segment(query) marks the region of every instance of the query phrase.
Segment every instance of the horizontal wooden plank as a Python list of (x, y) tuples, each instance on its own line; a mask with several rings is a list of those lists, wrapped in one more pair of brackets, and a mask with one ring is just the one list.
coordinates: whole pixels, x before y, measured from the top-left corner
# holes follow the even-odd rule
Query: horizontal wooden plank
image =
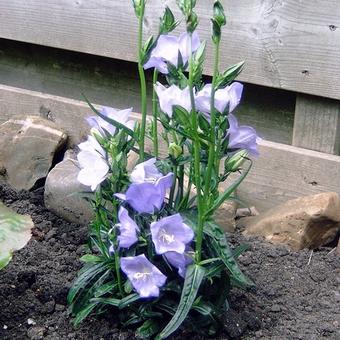
[[(136, 68), (136, 64), (128, 62), (68, 51), (27, 44), (6, 40), (0, 41), (0, 84), (26, 89), (72, 99), (83, 100), (82, 92), (92, 101), (102, 105), (106, 105), (121, 109), (133, 106), (134, 112), (140, 112), (140, 85)], [(282, 143), (291, 144), (293, 125), (295, 101), (295, 93), (250, 84), (246, 84), (241, 104), (238, 106), (236, 114), (242, 124), (253, 126), (264, 139)], [(151, 110), (151, 77), (147, 77), (148, 97), (148, 109)], [(4, 119), (0, 110), (0, 121)], [(13, 96), (7, 100), (16, 100)], [(25, 110), (24, 106), (16, 109)], [(44, 107), (52, 112), (50, 108)]]
[[(340, 2), (333, 0), (315, 0), (307, 1), (285, 0), (222, 0), (228, 16), (228, 22), (222, 44), (222, 54), (221, 63), (223, 68), (230, 64), (242, 60), (246, 60), (246, 67), (240, 79), (247, 82), (328, 97), (340, 99), (340, 83), (338, 79), (340, 68)], [(0, 0), (0, 37), (15, 40), (132, 61), (136, 60), (136, 41), (137, 23), (130, 1), (110, 0), (32, 0), (28, 1), (16, 0)], [(147, 34), (157, 32), (164, 1), (148, 0), (145, 24)], [(210, 40), (210, 25), (209, 18), (211, 14), (212, 1), (198, 1), (197, 11), (201, 19), (199, 30), (202, 38)], [(206, 74), (212, 74), (211, 48), (209, 48)], [(175, 10), (175, 0), (166, 1)], [(174, 12), (179, 16), (178, 10)]]
[[(278, 204), (299, 196), (326, 191), (335, 191), (340, 193), (340, 157), (277, 143), (262, 141), (260, 145), (260, 157), (254, 159), (254, 165), (250, 174), (241, 186), (238, 192), (241, 199), (249, 205), (254, 205), (260, 211), (264, 211)], [(0, 85), (0, 117), (10, 118), (14, 112), (22, 114), (40, 114), (53, 120), (70, 135), (72, 144), (78, 143), (89, 130), (83, 118), (91, 113), (84, 102), (3, 85)], [(140, 114), (135, 114), (134, 119), (140, 119)]]
[(265, 211), (274, 206), (300, 196), (329, 191), (333, 191), (340, 194), (340, 157), (319, 152), (267, 141), (262, 141), (259, 148), (260, 152), (260, 156), (254, 160), (254, 165), (249, 175), (241, 185), (238, 191), (238, 195), (251, 206), (255, 206), (261, 212)]

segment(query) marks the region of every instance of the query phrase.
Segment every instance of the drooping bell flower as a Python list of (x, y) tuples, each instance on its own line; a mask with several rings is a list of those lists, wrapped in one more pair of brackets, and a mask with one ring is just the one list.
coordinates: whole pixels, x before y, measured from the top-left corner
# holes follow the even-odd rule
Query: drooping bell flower
[(185, 278), (186, 271), (186, 267), (193, 262), (193, 260), (191, 256), (186, 252), (182, 254), (172, 251), (164, 253), (164, 255), (167, 261), (174, 267), (178, 269), (178, 271), (179, 275), (183, 278)]
[(87, 141), (79, 144), (80, 151), (77, 156), (78, 161), (81, 169), (77, 176), (77, 180), (81, 183), (87, 186), (90, 186), (92, 191), (95, 191), (99, 184), (104, 181), (109, 171), (109, 167), (106, 160), (106, 152), (99, 143), (94, 136), (88, 136)]
[[(189, 47), (190, 39), (189, 33), (185, 32), (178, 37), (167, 34), (160, 35), (157, 41), (156, 45), (151, 52), (149, 60), (144, 64), (144, 69), (155, 68), (160, 72), (164, 74), (168, 74), (168, 68), (167, 63), (169, 62), (178, 68), (178, 57), (180, 52), (182, 60), (184, 66), (188, 62), (190, 55)], [(192, 52), (196, 51), (200, 45), (200, 41), (197, 32), (193, 32), (192, 37)]]
[(81, 151), (86, 151), (94, 153), (98, 153), (103, 157), (105, 158), (106, 154), (105, 150), (103, 148), (94, 136), (90, 135), (89, 135), (87, 140), (86, 141), (79, 144), (78, 146)]
[(140, 254), (142, 255), (131, 257), (122, 257), (120, 261), (121, 269), (127, 276), (132, 285), (137, 292), (141, 298), (159, 297), (159, 288), (165, 284), (166, 280), (166, 276), (155, 266), (146, 258), (144, 254)]
[[(228, 112), (230, 113), (236, 108), (240, 101), (242, 95), (243, 89), (243, 84), (235, 82), (228, 86), (222, 89), (218, 89), (215, 93), (214, 99), (215, 105), (215, 109), (222, 113), (228, 108)], [(210, 102), (212, 84), (206, 84), (201, 91), (196, 94), (195, 99), (196, 109), (201, 112), (205, 114), (210, 114), (211, 107)]]
[(132, 183), (144, 183), (146, 182), (151, 183), (155, 183), (159, 178), (163, 177), (163, 175), (158, 169), (155, 164), (156, 160), (156, 158), (152, 158), (135, 166), (133, 170), (130, 175), (130, 179)]
[(105, 159), (98, 153), (87, 151), (81, 151), (77, 156), (78, 161), (81, 168), (80, 172), (78, 173), (77, 180), (81, 183), (87, 186), (90, 186), (92, 191), (95, 191), (99, 184), (104, 181), (109, 171), (109, 167)]
[(156, 210), (160, 210), (164, 202), (166, 191), (172, 186), (173, 178), (173, 173), (168, 173), (168, 174), (157, 179), (155, 183), (143, 182), (145, 183), (132, 183), (129, 187), (125, 194), (119, 193), (114, 195), (122, 200), (125, 200), (133, 209), (139, 213), (146, 213), (153, 214)]
[(163, 254), (167, 252), (176, 252), (180, 254), (184, 253), (186, 245), (191, 242), (194, 236), (194, 232), (189, 226), (184, 223), (180, 214), (176, 214), (174, 215), (168, 216), (161, 219), (156, 222), (151, 223), (150, 230), (151, 230), (152, 240), (157, 254)]
[(129, 215), (127, 210), (123, 207), (120, 207), (118, 214), (119, 224), (118, 223), (119, 230), (119, 234), (118, 239), (120, 248), (129, 248), (138, 241), (137, 232), (139, 229), (138, 225), (135, 222)]
[[(129, 120), (129, 117), (132, 111), (132, 108), (121, 110), (117, 110), (113, 108), (107, 107), (103, 107), (101, 110), (101, 114), (120, 123), (124, 125), (128, 128), (132, 130), (134, 129), (135, 122), (133, 120)], [(106, 121), (102, 118), (98, 116), (91, 116), (86, 119), (91, 127), (96, 129), (102, 136), (110, 135), (114, 135), (116, 131), (116, 127)]]
[(239, 126), (238, 122), (236, 118), (233, 114), (229, 114), (228, 117), (229, 124), (229, 128), (227, 132), (227, 138), (229, 138), (228, 149), (237, 149), (235, 150), (241, 149), (246, 150), (250, 154), (255, 156), (259, 154), (257, 148), (257, 142), (260, 138), (257, 135), (255, 129), (249, 126)]
[(182, 90), (175, 85), (171, 85), (170, 87), (166, 87), (159, 83), (155, 84), (155, 90), (159, 99), (160, 109), (165, 113), (171, 118), (173, 114), (173, 106), (181, 106), (189, 112), (191, 111), (190, 91), (188, 86)]

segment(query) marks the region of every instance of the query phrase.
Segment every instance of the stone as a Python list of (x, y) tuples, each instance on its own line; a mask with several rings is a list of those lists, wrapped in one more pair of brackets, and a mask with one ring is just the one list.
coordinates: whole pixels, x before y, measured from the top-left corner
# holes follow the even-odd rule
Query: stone
[(237, 204), (235, 201), (231, 200), (226, 200), (221, 206), (215, 213), (214, 218), (218, 225), (220, 225), (225, 232), (234, 232), (236, 228), (236, 223), (235, 218), (236, 214)]
[[(64, 159), (53, 168), (48, 175), (46, 180), (44, 196), (45, 206), (59, 216), (70, 222), (85, 225), (89, 224), (94, 215), (93, 211), (89, 202), (85, 200), (81, 194), (83, 192), (89, 192), (89, 187), (85, 186), (78, 182), (77, 177), (80, 169), (78, 161), (76, 159), (76, 153), (72, 150), (67, 150), (65, 153)], [(139, 156), (132, 151), (128, 158), (128, 169), (130, 172), (137, 162)], [(46, 238), (51, 238), (56, 234), (48, 235), (53, 232), (47, 234)]]
[(65, 144), (67, 140), (67, 135), (62, 131), (56, 127), (55, 123), (43, 118), (36, 116), (30, 116), (22, 117), (22, 116), (11, 119), (0, 125), (0, 177), (11, 186), (18, 190), (29, 190), (33, 188), (38, 181), (46, 177), (56, 154)]
[(340, 199), (337, 193), (333, 192), (326, 192), (313, 195), (301, 197), (296, 199), (290, 200), (285, 203), (273, 208), (258, 216), (240, 219), (239, 225), (245, 227), (244, 235), (256, 235), (265, 237), (269, 241), (275, 244), (286, 244), (294, 250), (306, 248), (314, 249), (327, 244), (334, 240), (340, 228)]
[[(91, 208), (90, 203), (81, 196), (81, 192), (88, 192), (89, 188), (83, 185), (77, 181), (77, 176), (79, 172), (79, 166), (78, 161), (74, 159), (71, 153), (67, 153), (64, 158), (64, 160), (56, 165), (48, 174), (45, 185), (44, 200), (46, 207), (57, 215), (70, 222), (85, 225), (89, 223), (93, 216), (93, 212)], [(52, 233), (53, 229), (49, 232)]]

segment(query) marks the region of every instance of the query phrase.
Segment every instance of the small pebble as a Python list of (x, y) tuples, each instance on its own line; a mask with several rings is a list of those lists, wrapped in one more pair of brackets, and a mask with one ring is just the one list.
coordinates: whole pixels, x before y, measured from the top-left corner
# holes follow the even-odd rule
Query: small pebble
[(31, 318), (27, 319), (28, 326), (29, 325), (34, 325), (37, 323), (32, 319)]
[(272, 312), (280, 312), (281, 311), (281, 307), (278, 305), (276, 304), (272, 306), (271, 309)]

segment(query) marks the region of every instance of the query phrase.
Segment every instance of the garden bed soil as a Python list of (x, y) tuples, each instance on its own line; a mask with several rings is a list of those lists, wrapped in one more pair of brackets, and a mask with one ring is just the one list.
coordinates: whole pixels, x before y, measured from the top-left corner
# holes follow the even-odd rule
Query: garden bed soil
[[(22, 192), (18, 193), (0, 184), (0, 199), (7, 205), (22, 214), (30, 214), (35, 224), (32, 239), (26, 247), (15, 254), (13, 260), (0, 274), (0, 339), (51, 339), (134, 339), (133, 330), (120, 330), (114, 322), (114, 317), (109, 315), (98, 318), (89, 318), (77, 329), (71, 323), (66, 304), (67, 292), (80, 267), (79, 257), (84, 253), (84, 244), (87, 238), (87, 228), (66, 222), (47, 210), (43, 203), (43, 189), (38, 189), (34, 192)], [(332, 248), (324, 248), (313, 252), (312, 257), (310, 251), (290, 252), (286, 248), (273, 246), (255, 237), (244, 237), (239, 233), (230, 236), (230, 244), (234, 247), (241, 243), (250, 243), (251, 249), (242, 255), (239, 260), (242, 268), (257, 284), (257, 288), (246, 292), (233, 288), (225, 330), (217, 339), (319, 339), (323, 338), (340, 339), (340, 290), (340, 276), (339, 255), (334, 251), (330, 253)], [(185, 333), (175, 335), (177, 339), (198, 338)]]

